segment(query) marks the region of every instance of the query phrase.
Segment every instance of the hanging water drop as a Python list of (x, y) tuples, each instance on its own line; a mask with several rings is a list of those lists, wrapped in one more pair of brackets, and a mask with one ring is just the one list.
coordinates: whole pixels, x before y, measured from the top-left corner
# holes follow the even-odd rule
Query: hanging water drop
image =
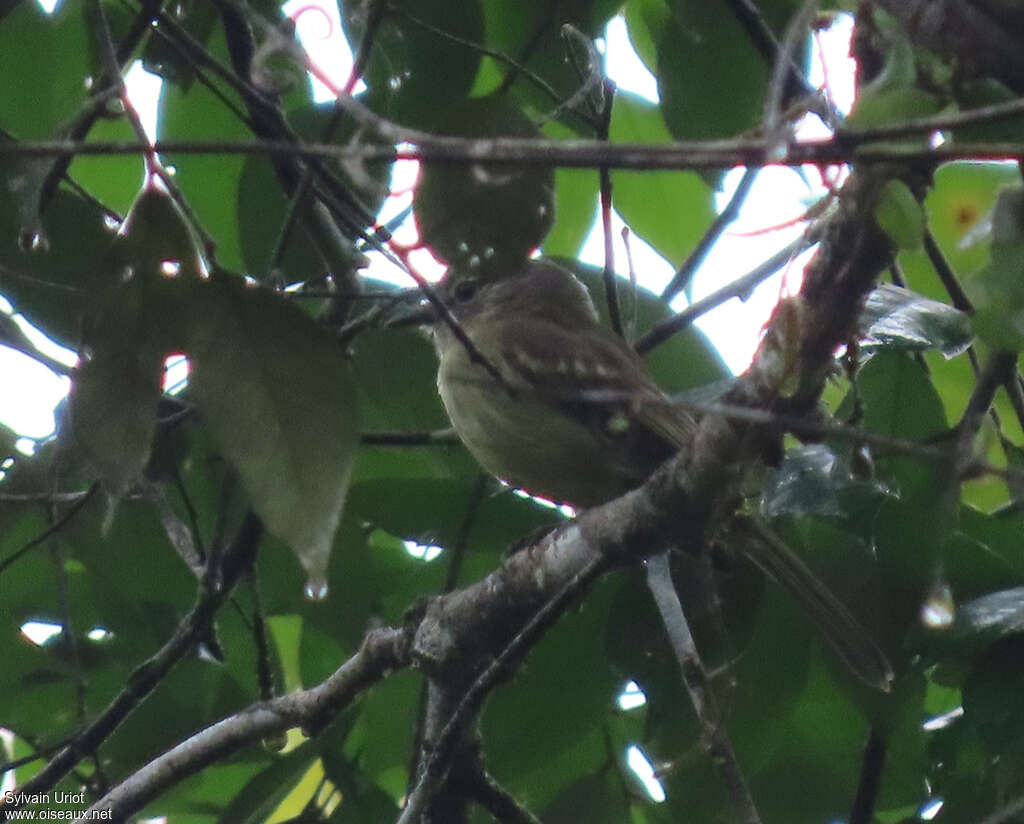
[(19, 245), (23, 252), (41, 254), (49, 251), (49, 242), (47, 237), (42, 231), (24, 230), (19, 236)]
[(328, 585), (326, 579), (321, 576), (315, 576), (309, 578), (304, 588), (304, 594), (307, 599), (311, 601), (321, 601), (325, 600), (328, 594)]

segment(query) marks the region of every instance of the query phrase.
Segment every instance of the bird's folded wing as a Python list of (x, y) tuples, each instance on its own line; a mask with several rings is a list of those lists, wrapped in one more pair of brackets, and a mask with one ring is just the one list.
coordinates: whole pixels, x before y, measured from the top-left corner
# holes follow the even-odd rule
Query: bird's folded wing
[(639, 427), (669, 447), (677, 448), (688, 440), (695, 428), (694, 420), (683, 410), (673, 405), (650, 378), (642, 361), (624, 341), (602, 327), (570, 332), (546, 320), (538, 319), (510, 325), (502, 339), (502, 359), (513, 373), (513, 384), (520, 384), (553, 405), (567, 407), (594, 419), (601, 419), (609, 435), (626, 434), (629, 429)]

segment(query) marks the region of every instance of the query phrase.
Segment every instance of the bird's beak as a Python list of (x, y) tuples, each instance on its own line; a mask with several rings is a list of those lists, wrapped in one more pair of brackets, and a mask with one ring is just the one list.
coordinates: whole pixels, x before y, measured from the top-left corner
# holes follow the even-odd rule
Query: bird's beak
[(439, 320), (437, 309), (428, 302), (424, 301), (419, 303), (410, 303), (401, 306), (392, 311), (386, 323), (386, 327), (402, 327), (432, 325)]

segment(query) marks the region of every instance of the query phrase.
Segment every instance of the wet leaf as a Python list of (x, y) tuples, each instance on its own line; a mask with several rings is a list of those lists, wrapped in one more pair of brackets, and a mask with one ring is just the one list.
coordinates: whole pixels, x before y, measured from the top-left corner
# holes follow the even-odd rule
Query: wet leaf
[(262, 289), (245, 286), (240, 279), (218, 272), (208, 285), (190, 325), (187, 350), (194, 368), (190, 383), (195, 402), (223, 452), (239, 472), (254, 507), (271, 531), (285, 540), (297, 555), (309, 578), (312, 595), (324, 586), (328, 559), (345, 500), (358, 441), (356, 397), (348, 362), (334, 339), (303, 312)]

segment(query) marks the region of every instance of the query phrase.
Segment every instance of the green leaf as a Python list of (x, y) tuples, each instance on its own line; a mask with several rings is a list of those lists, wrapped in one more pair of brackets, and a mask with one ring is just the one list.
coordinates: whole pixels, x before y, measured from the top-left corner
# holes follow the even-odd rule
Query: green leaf
[[(159, 32), (147, 39), (144, 45), (141, 58), (145, 69), (149, 72), (158, 75), (166, 81), (187, 90), (195, 80), (196, 62), (167, 36), (162, 36)], [(184, 2), (175, 7), (175, 23), (187, 32), (197, 45), (203, 46), (207, 44), (218, 18), (217, 9), (210, 4), (199, 2)]]
[[(492, 274), (504, 272), (514, 267), (540, 245), (553, 222), (554, 178), (550, 168), (540, 167), (491, 166), (481, 163), (462, 165), (423, 163), (417, 187), (413, 207), (421, 239), (443, 260), (455, 266)], [(504, 136), (537, 137), (540, 133), (518, 108), (504, 95), (470, 100), (448, 108), (436, 127), (444, 134), (468, 137), (493, 137)]]
[(966, 314), (944, 303), (926, 298), (904, 288), (883, 284), (871, 292), (861, 313), (859, 324), (863, 347), (868, 348), (883, 348), (914, 351), (936, 348), (948, 359), (961, 353), (970, 345), (972, 338), (970, 319)]
[[(162, 153), (163, 162), (175, 168), (175, 180), (207, 232), (216, 242), (217, 264), (236, 271), (244, 267), (236, 211), (224, 205), (234, 203), (238, 194), (238, 184), (245, 158), (241, 155), (179, 155), (172, 153)], [(162, 91), (159, 110), (160, 138), (165, 140), (249, 141), (252, 133), (245, 123), (217, 97), (204, 86), (195, 83), (189, 90), (167, 84)], [(226, 48), (219, 36), (213, 39), (210, 49), (212, 55), (227, 62)]]
[(357, 765), (343, 756), (340, 748), (335, 747), (330, 749), (324, 748), (322, 755), (325, 774), (341, 793), (341, 802), (332, 813), (329, 821), (344, 824), (355, 821), (389, 821), (395, 818), (399, 812), (397, 804), (383, 789), (372, 781)]
[[(646, 355), (646, 359), (651, 375), (663, 390), (670, 393), (701, 386), (730, 377), (731, 373), (705, 335), (691, 325)], [(621, 312), (627, 326), (627, 338), (638, 337), (658, 322), (674, 314), (668, 304), (659, 297), (641, 287), (634, 290), (628, 281), (617, 277), (617, 293)], [(601, 268), (573, 260), (556, 260), (559, 264), (569, 269), (586, 285), (603, 322), (608, 323), (608, 311)]]
[(1024, 348), (1024, 186), (1002, 189), (997, 199), (993, 220), (993, 233), (989, 265), (965, 282), (965, 287), (975, 307), (974, 323), (978, 336), (994, 347), (1012, 351)]
[(104, 294), (115, 277), (111, 251), (114, 241), (113, 231), (108, 228), (100, 211), (76, 195), (59, 190), (40, 221), (35, 218), (36, 202), (20, 203), (13, 196), (35, 173), (24, 167), (0, 163), (0, 290), (29, 321), (57, 342), (75, 348), (81, 343), (82, 315), (95, 304), (96, 294)]
[[(890, 48), (885, 55), (885, 63), (879, 75), (863, 88), (858, 95), (853, 108), (844, 124), (845, 129), (869, 128), (916, 117), (922, 117), (936, 113), (941, 105), (937, 96), (919, 87), (913, 50), (908, 40), (901, 35), (891, 39)], [(905, 141), (921, 143), (925, 138), (921, 136), (911, 136)]]
[[(361, 334), (354, 343), (353, 368), (356, 382), (360, 389), (360, 417), (368, 431), (424, 432), (450, 428), (450, 423), (436, 391), (437, 360), (427, 336), (417, 331), (397, 329), (370, 330)], [(428, 477), (472, 478), (479, 472), (478, 466), (459, 443), (446, 446), (432, 445), (419, 448), (365, 447), (360, 451), (356, 472), (357, 479)]]
[(657, 45), (657, 74), (661, 108), (670, 132), (679, 140), (718, 138), (735, 135), (754, 127), (761, 119), (769, 68), (736, 18), (723, 1), (703, 2), (699, 0), (674, 0), (668, 4), (674, 14), (661, 30), (650, 34)]
[(629, 805), (621, 783), (621, 778), (610, 771), (605, 774), (598, 774), (584, 777), (568, 787), (550, 804), (544, 809), (543, 818), (545, 824), (574, 824), (583, 820), (591, 824), (620, 824), (627, 820)]
[[(137, 194), (140, 177), (143, 173), (143, 162), (138, 156), (94, 156), (80, 155), (74, 159), (68, 170), (68, 174), (108, 208), (119, 214), (123, 214), (129, 209)], [(94, 124), (88, 135), (88, 142), (114, 141), (136, 142), (137, 136), (125, 117), (112, 120), (101, 119)]]
[(105, 346), (81, 363), (76, 372), (71, 396), (70, 417), (76, 443), (99, 473), (114, 503), (140, 478), (148, 460), (156, 423), (156, 407), (161, 393), (162, 353), (137, 347), (140, 342), (129, 338), (123, 346)]
[[(955, 96), (958, 108), (962, 113), (967, 114), (973, 109), (1002, 104), (1015, 100), (1017, 95), (1001, 82), (993, 78), (975, 78), (954, 84), (953, 92)], [(991, 142), (1012, 142), (1019, 139), (1024, 122), (1018, 117), (1005, 117), (989, 122), (983, 122), (950, 130), (953, 140), (960, 142), (986, 141)]]
[[(554, 197), (555, 221), (543, 244), (543, 250), (546, 256), (576, 257), (593, 224), (598, 198), (599, 177), (595, 170), (558, 168), (554, 170)], [(570, 138), (574, 136), (572, 132), (558, 122), (554, 121), (544, 125), (544, 135), (553, 138)]]
[[(1024, 639), (1017, 636), (1004, 640), (992, 647), (964, 683), (963, 692), (964, 718), (977, 732), (990, 757), (998, 759), (1005, 754), (1018, 754), (1024, 739), (1024, 669), (1021, 664), (1024, 659)], [(1011, 598), (1016, 601), (1019, 592)], [(1019, 762), (1016, 770), (1019, 775)]]
[(872, 357), (860, 372), (858, 385), (865, 403), (864, 423), (871, 431), (911, 439), (934, 435), (946, 428), (945, 414), (941, 402), (921, 367), (907, 355), (893, 352), (881, 352)]
[[(998, 163), (956, 162), (941, 165), (935, 174), (934, 183), (924, 198), (928, 226), (945, 258), (956, 274), (967, 276), (983, 267), (987, 261), (991, 236), (991, 215), (992, 205), (1000, 188), (1018, 182), (1019, 176), (1009, 165)], [(926, 255), (922, 251), (910, 252), (903, 250), (898, 257), (910, 288), (929, 298), (948, 300), (948, 296)]]
[(351, 371), (338, 344), (308, 316), (267, 291), (245, 286), (241, 281), (221, 272), (211, 280), (190, 323), (187, 350), (194, 368), (191, 385), (196, 404), (223, 451), (239, 473), (255, 509), (270, 530), (288, 542), (307, 572), (312, 593), (323, 587), (331, 547), (341, 515), (358, 442), (357, 409)]
[[(635, 232), (672, 263), (680, 263), (697, 243), (714, 218), (711, 189), (695, 172), (637, 172), (615, 171), (612, 176), (614, 207)], [(610, 128), (610, 139), (614, 142), (664, 143), (671, 139), (657, 106), (629, 93), (618, 93), (615, 100)]]
[(52, 15), (47, 15), (37, 3), (21, 2), (3, 18), (0, 28), (0, 76), (5, 78), (5, 91), (0, 100), (0, 126), (20, 139), (57, 138), (59, 131), (86, 101), (88, 91), (86, 83), (92, 71), (89, 59), (89, 38), (81, 2), (61, 3)]
[(895, 494), (883, 484), (871, 478), (860, 477), (852, 472), (849, 463), (823, 444), (810, 444), (787, 450), (781, 465), (769, 475), (764, 489), (761, 506), (762, 513), (767, 517), (772, 518), (788, 515), (798, 517), (816, 516), (823, 517), (863, 517), (879, 504), (883, 498)]
[(308, 770), (317, 757), (316, 747), (308, 743), (272, 761), (270, 765), (257, 774), (236, 794), (220, 815), (218, 821), (224, 824), (263, 824)]
[(904, 249), (917, 249), (922, 247), (925, 227), (923, 209), (907, 185), (900, 180), (891, 179), (883, 186), (875, 205), (874, 216), (879, 227), (896, 247)]
[[(486, 706), (482, 720), (482, 730), (492, 769), (505, 780), (513, 793), (518, 795), (530, 788), (529, 803), (541, 804), (554, 797), (559, 787), (594, 770), (606, 754), (602, 741), (590, 739), (594, 728), (604, 724), (621, 683), (604, 656), (603, 637), (608, 621), (608, 609), (617, 588), (613, 581), (606, 581), (590, 594), (577, 612), (565, 615), (531, 652), (526, 665), (517, 675), (513, 687), (495, 692)], [(547, 769), (559, 755), (571, 751), (577, 756), (568, 763), (562, 763), (560, 774), (551, 774)], [(545, 745), (542, 751), (533, 745), (537, 730), (544, 730)], [(586, 678), (572, 678), (571, 673), (586, 673)]]
[(163, 360), (176, 345), (179, 291), (173, 279), (165, 276), (163, 267), (173, 263), (182, 281), (195, 281), (201, 273), (201, 261), (191, 232), (178, 208), (159, 183), (151, 180), (143, 187), (122, 226), (110, 257), (111, 267), (105, 289), (95, 299), (99, 306), (86, 331), (84, 356), (76, 372), (71, 396), (70, 417), (75, 441), (102, 478), (114, 504), (140, 476), (148, 461), (156, 425), (156, 406), (162, 392)]
[[(367, 99), (371, 106), (390, 119), (405, 125), (423, 127), (437, 122), (437, 115), (468, 95), (481, 61), (480, 52), (463, 44), (484, 41), (484, 18), (479, 0), (402, 0), (395, 3), (374, 35), (368, 66), (363, 78), (370, 90)], [(368, 18), (366, 5), (358, 0), (343, 0), (340, 5), (346, 35), (354, 51), (363, 38)], [(427, 28), (432, 27), (462, 41), (457, 42)], [(411, 18), (424, 23), (419, 25)]]
[(1024, 631), (1024, 587), (1016, 587), (985, 595), (960, 606), (957, 612), (954, 630), (956, 634), (963, 637), (972, 636), (989, 643), (1003, 638), (1021, 635)]

